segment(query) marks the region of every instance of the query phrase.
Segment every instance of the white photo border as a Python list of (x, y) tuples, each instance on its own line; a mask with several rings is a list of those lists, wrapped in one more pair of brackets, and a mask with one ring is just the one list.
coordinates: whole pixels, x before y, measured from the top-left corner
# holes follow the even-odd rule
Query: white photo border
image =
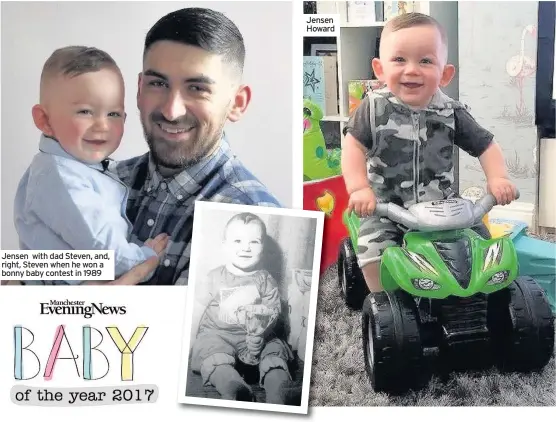
[(187, 290), (185, 312), (185, 319), (183, 327), (183, 341), (181, 355), (178, 392), (178, 403), (187, 404), (244, 409), (302, 414), (307, 414), (309, 398), (314, 337), (319, 286), (323, 231), (324, 225), (324, 213), (318, 211), (232, 204), (203, 201), (196, 201), (192, 235), (192, 241), (189, 272), (189, 280), (195, 280), (198, 265), (199, 243), (194, 240), (200, 238), (205, 210), (214, 210), (243, 212), (248, 211), (254, 214), (260, 214), (309, 218), (316, 219), (316, 231), (314, 248), (309, 310), (308, 316), (307, 335), (304, 362), (301, 406), (296, 406), (262, 403), (240, 402), (217, 399), (191, 397), (186, 395), (187, 378), (189, 366), (189, 351), (191, 343), (191, 329), (195, 290), (195, 283), (188, 285)]

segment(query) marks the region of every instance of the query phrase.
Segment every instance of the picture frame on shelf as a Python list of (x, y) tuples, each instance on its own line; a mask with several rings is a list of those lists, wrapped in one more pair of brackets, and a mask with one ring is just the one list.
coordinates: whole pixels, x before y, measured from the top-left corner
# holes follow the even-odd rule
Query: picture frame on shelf
[[(337, 37), (303, 37), (303, 51), (304, 56), (312, 56), (312, 45), (328, 45), (337, 46)], [(327, 49), (333, 48), (332, 46)]]
[(367, 2), (363, 1), (347, 1), (347, 24), (352, 25), (373, 25), (384, 21), (384, 2), (380, 1), (371, 1)]
[(311, 47), (311, 56), (337, 56), (337, 45), (335, 44), (312, 44)]
[(317, 2), (315, 1), (304, 1), (303, 4), (303, 8), (304, 14), (317, 14)]

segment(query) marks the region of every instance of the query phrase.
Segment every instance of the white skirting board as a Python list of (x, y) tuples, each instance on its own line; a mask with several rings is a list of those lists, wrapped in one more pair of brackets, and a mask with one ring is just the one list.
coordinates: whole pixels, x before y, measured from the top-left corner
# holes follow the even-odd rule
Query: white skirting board
[(524, 222), (529, 228), (533, 227), (534, 209), (534, 203), (517, 202), (519, 201), (503, 206), (495, 206), (489, 213), (489, 219), (498, 219), (515, 220)]

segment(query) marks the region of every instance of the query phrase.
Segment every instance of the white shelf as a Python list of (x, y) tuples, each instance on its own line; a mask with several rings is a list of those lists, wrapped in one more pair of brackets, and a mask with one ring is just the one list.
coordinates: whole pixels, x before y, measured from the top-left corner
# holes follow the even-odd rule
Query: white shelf
[(383, 27), (374, 27), (366, 26), (364, 27), (349, 27), (341, 28), (340, 35), (337, 40), (338, 56), (338, 68), (339, 98), (340, 102), (339, 107), (339, 116), (345, 116), (349, 115), (349, 103), (348, 82), (351, 80), (366, 80), (371, 79), (373, 74), (371, 64), (376, 48), (376, 41), (380, 36)]
[[(337, 36), (338, 84), (339, 107), (338, 114), (324, 116), (322, 120), (328, 122), (338, 122), (340, 127), (340, 135), (343, 140), (343, 130), (349, 119), (349, 104), (348, 81), (353, 80), (363, 80), (372, 79), (373, 75), (371, 62), (375, 55), (377, 45), (376, 40), (380, 38), (385, 22), (367, 22), (363, 20), (348, 22), (347, 2), (335, 1), (318, 1), (317, 6), (317, 13), (338, 14), (340, 19), (340, 29)], [(431, 15), (431, 9), (428, 1), (421, 1), (418, 6), (418, 12)]]
[(324, 116), (321, 121), (338, 122), (347, 122), (349, 119), (349, 117), (338, 115), (327, 115), (329, 116)]

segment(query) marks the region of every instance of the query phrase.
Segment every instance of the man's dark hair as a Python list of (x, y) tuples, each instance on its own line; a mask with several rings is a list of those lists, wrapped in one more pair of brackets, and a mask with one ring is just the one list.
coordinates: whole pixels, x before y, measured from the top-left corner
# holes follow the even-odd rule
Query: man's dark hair
[(185, 8), (168, 14), (157, 21), (147, 34), (145, 41), (143, 58), (145, 57), (150, 47), (158, 41), (173, 41), (198, 47), (210, 53), (223, 56), (225, 61), (237, 67), (240, 76), (243, 70), (245, 55), (245, 50), (243, 38), (239, 30), (234, 23), (223, 14), (214, 10), (203, 8)]

